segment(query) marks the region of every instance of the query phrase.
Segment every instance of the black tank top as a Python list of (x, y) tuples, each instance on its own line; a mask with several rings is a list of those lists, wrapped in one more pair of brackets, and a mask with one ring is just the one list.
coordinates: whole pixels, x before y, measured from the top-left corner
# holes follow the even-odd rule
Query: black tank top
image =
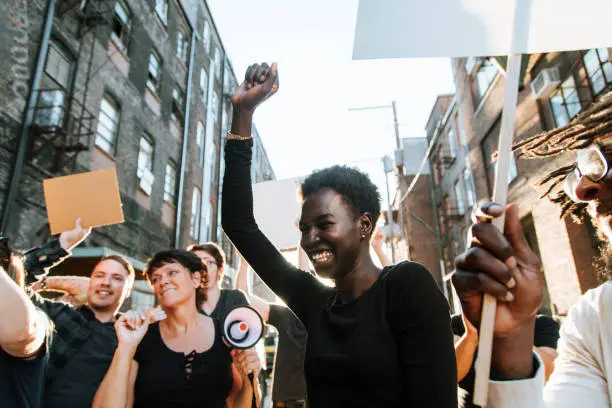
[(215, 339), (213, 345), (208, 351), (201, 353), (193, 351), (186, 355), (182, 353), (173, 351), (166, 346), (162, 339), (158, 323), (152, 324), (140, 344), (134, 358), (139, 364), (138, 373), (135, 385), (134, 408), (171, 407), (183, 408), (204, 406), (214, 408), (223, 408), (233, 385), (230, 350), (223, 344), (219, 322), (213, 319), (215, 328)]

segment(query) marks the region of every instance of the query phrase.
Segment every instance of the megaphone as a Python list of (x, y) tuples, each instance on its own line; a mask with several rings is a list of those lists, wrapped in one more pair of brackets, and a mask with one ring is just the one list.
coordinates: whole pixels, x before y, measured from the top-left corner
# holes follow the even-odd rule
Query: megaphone
[(263, 328), (264, 326), (262, 318), (256, 310), (249, 306), (238, 306), (228, 313), (223, 324), (223, 338), (227, 345), (236, 349), (249, 349), (255, 345), (263, 335)]

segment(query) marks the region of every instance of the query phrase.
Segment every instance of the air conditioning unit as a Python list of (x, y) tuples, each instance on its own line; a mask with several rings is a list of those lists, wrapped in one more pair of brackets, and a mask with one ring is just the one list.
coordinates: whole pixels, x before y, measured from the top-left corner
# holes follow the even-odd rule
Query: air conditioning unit
[(480, 64), (484, 59), (483, 57), (468, 57), (466, 63), (466, 71), (468, 75), (472, 75), (474, 71)]
[(151, 195), (152, 189), (153, 184), (155, 179), (154, 174), (147, 168), (145, 168), (138, 172), (140, 173), (139, 177), (139, 186), (147, 195)]
[(554, 67), (542, 70), (531, 83), (531, 88), (533, 95), (534, 99), (539, 99), (548, 97), (561, 83), (559, 69)]

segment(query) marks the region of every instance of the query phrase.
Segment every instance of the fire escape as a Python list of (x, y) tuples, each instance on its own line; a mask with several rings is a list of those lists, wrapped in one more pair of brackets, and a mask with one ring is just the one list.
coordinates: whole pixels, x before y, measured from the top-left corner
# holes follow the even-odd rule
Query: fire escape
[[(96, 117), (85, 107), (91, 79), (96, 73), (92, 71), (98, 26), (111, 24), (113, 16), (113, 3), (106, 0), (93, 1), (81, 0), (63, 0), (57, 4), (57, 16), (60, 20), (70, 13), (74, 15), (78, 22), (75, 35), (79, 40), (78, 51), (74, 59), (74, 64), (68, 75), (58, 67), (58, 75), (66, 79), (67, 87), (54, 86), (54, 81), (42, 79), (37, 90), (38, 99), (34, 109), (34, 120), (30, 129), (31, 134), (28, 158), (33, 163), (52, 173), (68, 174), (75, 171), (79, 153), (89, 150), (95, 133)], [(50, 63), (51, 46), (50, 45), (45, 70), (45, 76)]]

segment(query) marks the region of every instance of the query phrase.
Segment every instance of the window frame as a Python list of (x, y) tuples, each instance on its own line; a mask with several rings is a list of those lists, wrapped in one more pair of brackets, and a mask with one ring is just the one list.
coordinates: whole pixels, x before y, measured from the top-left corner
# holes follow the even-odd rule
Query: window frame
[(208, 72), (203, 68), (201, 68), (200, 73), (200, 95), (203, 102), (205, 103), (207, 102), (208, 80)]
[[(198, 240), (200, 233), (201, 218), (202, 202), (202, 191), (200, 187), (194, 184), (192, 191), (190, 222), (189, 234), (191, 238)], [(199, 197), (197, 201), (194, 198)]]
[(156, 0), (155, 3), (155, 11), (157, 16), (160, 21), (164, 26), (165, 27), (167, 27), (168, 21), (168, 14), (169, 4), (168, 0)]
[[(574, 76), (570, 74), (548, 98), (548, 105), (551, 111), (553, 122), (556, 127), (561, 127), (566, 125), (582, 110), (582, 106)], [(576, 101), (581, 106), (578, 110), (572, 114), (567, 106), (574, 103), (573, 101), (568, 103), (568, 99), (574, 96), (576, 97)], [(560, 109), (564, 111), (557, 110), (552, 100), (558, 97), (561, 99)], [(562, 113), (565, 115), (563, 121), (559, 121), (559, 117), (558, 113)], [(570, 80), (573, 86), (565, 86)], [(574, 89), (570, 92), (566, 92), (567, 89)]]
[[(593, 97), (597, 97), (607, 89), (609, 88), (612, 83), (612, 64), (610, 52), (608, 48), (594, 48), (583, 52), (581, 58), (588, 80), (590, 89)], [(590, 73), (589, 66), (586, 60), (586, 58), (589, 53), (594, 53), (597, 60), (596, 64), (597, 66), (596, 70)], [(595, 89), (596, 80), (593, 78), (599, 74), (603, 82), (603, 86), (598, 90)], [(601, 54), (605, 52), (607, 54), (604, 60)]]
[[(499, 75), (499, 71), (495, 65), (487, 58), (483, 59), (478, 68), (473, 76), (473, 80), (475, 83), (475, 88), (474, 88), (476, 92), (475, 97), (476, 106), (479, 106), (485, 98), (491, 87)], [(485, 81), (481, 81), (481, 77), (487, 80)], [(481, 86), (486, 82), (486, 87)], [(494, 72), (494, 75), (490, 76), (491, 72)]]
[(172, 91), (172, 111), (170, 117), (170, 119), (177, 122), (182, 124), (185, 115), (184, 111), (185, 107), (185, 94), (178, 84), (175, 84)]
[[(117, 141), (119, 134), (119, 126), (121, 118), (121, 105), (113, 95), (108, 92), (105, 92), (101, 100), (98, 116), (98, 121), (96, 129), (96, 134), (94, 143), (99, 148), (106, 153), (113, 156), (115, 155), (117, 147)], [(100, 116), (104, 114), (114, 125), (114, 129), (109, 129), (102, 121)], [(105, 102), (109, 107), (113, 108), (116, 116), (114, 119), (110, 117), (104, 109), (103, 106)], [(113, 139), (109, 140), (103, 135), (100, 132), (100, 127), (102, 126), (113, 135)], [(98, 140), (102, 140), (110, 146), (108, 151)]]
[[(152, 49), (149, 54), (148, 67), (147, 81), (146, 85), (149, 90), (155, 95), (159, 95), (159, 92), (161, 84), (162, 60), (156, 50)], [(153, 77), (151, 70), (152, 60), (155, 60), (157, 64), (157, 75)]]
[[(132, 17), (130, 8), (127, 5), (124, 0), (117, 0), (114, 7), (113, 12), (113, 28), (111, 32), (111, 36), (119, 49), (125, 54), (127, 54), (127, 50), (129, 43), (129, 39), (131, 32), (131, 25)], [(121, 21), (118, 17), (116, 10), (119, 6), (125, 14), (127, 21)], [(122, 29), (119, 35), (115, 32), (115, 23), (121, 24)]]
[[(166, 165), (165, 173), (164, 188), (164, 194), (163, 196), (164, 202), (168, 203), (172, 205), (176, 205), (176, 190), (177, 168), (176, 164), (172, 161), (168, 161)], [(174, 177), (170, 179), (169, 170), (172, 170)]]
[(177, 33), (176, 42), (176, 56), (183, 65), (187, 65), (188, 49), (188, 45), (187, 36), (182, 29), (178, 29)]

